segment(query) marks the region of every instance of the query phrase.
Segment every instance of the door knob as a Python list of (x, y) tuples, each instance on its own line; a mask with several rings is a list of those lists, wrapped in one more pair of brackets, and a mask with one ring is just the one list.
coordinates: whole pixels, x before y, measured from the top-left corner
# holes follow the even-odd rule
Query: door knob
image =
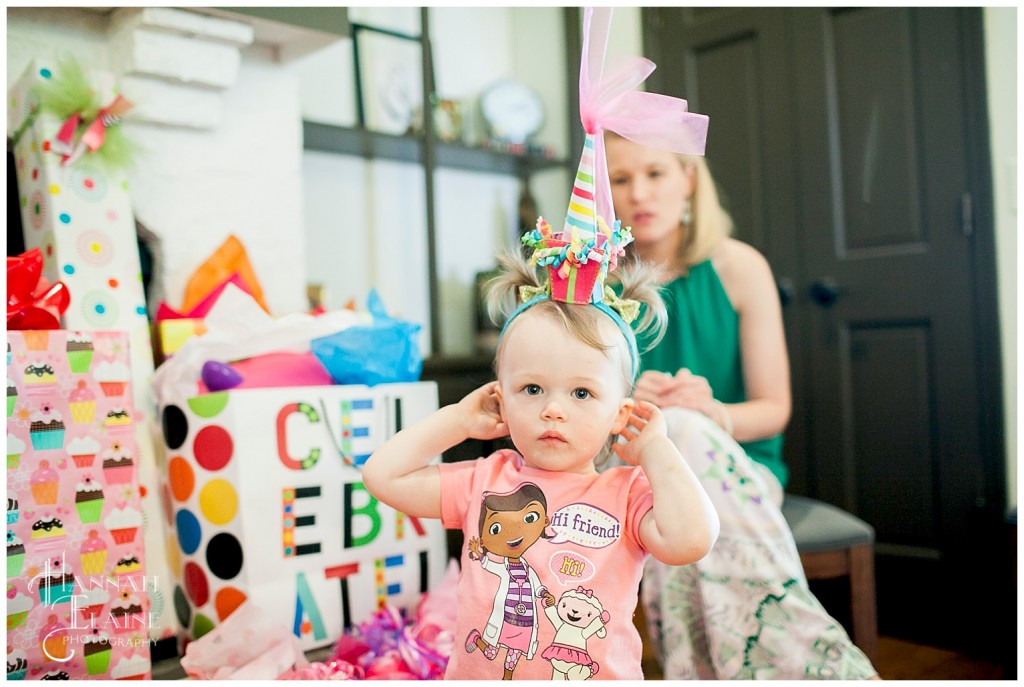
[(794, 294), (794, 287), (792, 279), (788, 277), (780, 277), (777, 281), (777, 289), (781, 305), (784, 306), (788, 305), (792, 301)]
[(838, 298), (845, 289), (841, 287), (830, 277), (823, 277), (812, 284), (809, 290), (811, 298), (822, 307), (830, 307)]

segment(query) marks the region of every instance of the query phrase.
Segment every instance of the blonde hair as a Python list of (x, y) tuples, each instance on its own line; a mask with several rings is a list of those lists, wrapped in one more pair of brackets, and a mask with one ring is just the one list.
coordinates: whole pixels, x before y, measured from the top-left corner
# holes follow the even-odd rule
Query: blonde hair
[[(734, 224), (730, 215), (721, 204), (717, 186), (712, 176), (707, 162), (703, 156), (675, 154), (685, 173), (688, 167), (693, 166), (695, 179), (690, 200), (691, 213), (693, 220), (690, 226), (684, 229), (684, 239), (681, 243), (673, 265), (684, 276), (691, 267), (707, 260), (713, 251), (728, 237), (732, 234)], [(605, 137), (624, 138), (613, 132), (605, 131)]]
[(675, 266), (685, 275), (691, 267), (708, 259), (713, 250), (732, 234), (733, 220), (721, 204), (716, 183), (711, 175), (707, 162), (702, 156), (677, 155), (684, 170), (690, 165), (694, 166), (695, 180), (690, 201), (693, 220), (687, 232), (686, 240), (682, 243)]
[[(656, 345), (663, 335), (667, 320), (667, 311), (656, 282), (656, 268), (640, 261), (621, 262), (611, 276), (621, 285), (621, 298), (639, 301), (644, 306), (633, 328), (639, 342), (641, 338), (645, 343), (641, 350), (646, 350)], [(547, 279), (546, 268), (536, 268), (520, 251), (503, 251), (497, 256), (501, 273), (484, 284), (485, 302), (489, 316), (496, 325), (503, 325), (519, 304), (519, 292), (521, 286), (542, 287)], [(602, 333), (601, 324), (608, 315), (596, 308), (563, 303), (548, 299), (531, 306), (530, 310), (549, 317), (561, 323), (567, 331), (583, 344), (603, 352), (618, 344), (608, 343)], [(631, 392), (634, 382), (630, 355), (624, 356), (624, 375), (627, 389)], [(494, 362), (495, 373), (498, 373), (507, 337), (503, 335), (499, 341)], [(621, 343), (628, 345), (624, 338)]]

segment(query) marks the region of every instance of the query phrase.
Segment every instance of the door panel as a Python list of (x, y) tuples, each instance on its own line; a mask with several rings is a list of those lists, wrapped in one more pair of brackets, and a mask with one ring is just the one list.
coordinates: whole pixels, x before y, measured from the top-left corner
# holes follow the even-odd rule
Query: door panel
[(834, 82), (834, 88), (827, 91), (831, 132), (838, 144), (831, 171), (837, 196), (835, 205), (841, 209), (835, 232), (840, 252), (877, 249), (884, 253), (903, 247), (912, 248), (921, 240), (916, 144), (917, 135), (914, 112), (910, 25), (906, 11), (887, 10), (878, 12), (849, 12), (837, 14), (824, 27), (823, 44), (826, 88)]
[[(854, 511), (871, 514), (873, 520), (884, 528), (875, 532), (879, 540), (898, 545), (938, 547), (939, 543), (933, 516), (935, 504), (932, 486), (938, 477), (938, 467), (933, 460), (931, 427), (934, 423), (929, 367), (930, 351), (933, 345), (931, 329), (926, 322), (896, 324), (886, 323), (859, 323), (843, 331), (843, 375), (850, 379), (842, 403), (852, 414), (848, 424), (855, 427), (879, 429), (854, 433), (848, 453), (857, 456), (877, 456), (884, 459), (857, 461), (847, 466), (853, 474), (842, 475), (843, 481), (857, 485)], [(911, 501), (893, 497), (897, 494), (917, 494)]]
[[(721, 121), (721, 131), (729, 131), (728, 137), (710, 135), (706, 153), (713, 162), (715, 172), (733, 180), (738, 185), (725, 191), (722, 201), (731, 211), (738, 230), (738, 236), (755, 245), (764, 245), (766, 239), (764, 221), (762, 191), (764, 183), (760, 173), (762, 143), (756, 114), (759, 110), (758, 93), (758, 48), (756, 36), (745, 33), (695, 52), (694, 59), (698, 80), (705, 75), (709, 81), (724, 81), (732, 86), (727, 90), (718, 89), (698, 90), (702, 108), (716, 113), (716, 122)], [(744, 202), (733, 202), (741, 198)]]

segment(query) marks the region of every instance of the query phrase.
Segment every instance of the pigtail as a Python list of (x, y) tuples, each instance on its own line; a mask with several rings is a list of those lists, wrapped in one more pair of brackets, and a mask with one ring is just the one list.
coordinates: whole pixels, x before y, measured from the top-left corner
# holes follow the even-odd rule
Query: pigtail
[(483, 289), (485, 306), (489, 317), (495, 325), (502, 326), (518, 305), (520, 287), (525, 286), (540, 288), (544, 282), (540, 271), (519, 251), (504, 249), (497, 254), (497, 261), (501, 273), (485, 282)]
[(667, 310), (657, 282), (658, 269), (655, 265), (636, 259), (621, 261), (612, 276), (621, 286), (620, 298), (641, 302), (640, 316), (631, 325), (637, 337), (638, 343), (642, 342), (641, 351), (647, 351), (654, 347), (664, 335), (668, 319)]

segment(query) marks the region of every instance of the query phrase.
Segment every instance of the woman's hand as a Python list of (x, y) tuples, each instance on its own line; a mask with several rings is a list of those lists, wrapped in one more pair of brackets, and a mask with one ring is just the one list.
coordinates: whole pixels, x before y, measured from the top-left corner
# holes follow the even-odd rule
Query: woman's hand
[(612, 447), (616, 454), (625, 462), (632, 465), (639, 465), (643, 453), (648, 446), (659, 437), (667, 437), (667, 428), (665, 420), (660, 408), (654, 404), (646, 401), (638, 401), (635, 405), (625, 427), (619, 434), (626, 443), (616, 441)]
[(507, 425), (502, 418), (500, 404), (497, 391), (498, 382), (489, 382), (468, 394), (457, 404), (467, 436), (472, 439), (483, 440), (490, 440), (504, 437), (509, 435)]
[(663, 372), (649, 371), (643, 373), (637, 383), (633, 396), (637, 401), (647, 401), (661, 408), (677, 406), (697, 410), (712, 418), (716, 418), (716, 408), (711, 387), (706, 377), (695, 375), (686, 368), (681, 368), (674, 376)]
[(696, 410), (710, 417), (715, 417), (715, 404), (712, 390), (707, 378), (692, 373), (686, 368), (681, 368), (673, 378), (674, 382), (662, 396), (665, 402), (661, 406), (679, 406)]
[(661, 400), (662, 395), (675, 386), (676, 382), (673, 376), (663, 372), (650, 370), (642, 373), (636, 383), (632, 396), (637, 402), (645, 401), (663, 407)]

